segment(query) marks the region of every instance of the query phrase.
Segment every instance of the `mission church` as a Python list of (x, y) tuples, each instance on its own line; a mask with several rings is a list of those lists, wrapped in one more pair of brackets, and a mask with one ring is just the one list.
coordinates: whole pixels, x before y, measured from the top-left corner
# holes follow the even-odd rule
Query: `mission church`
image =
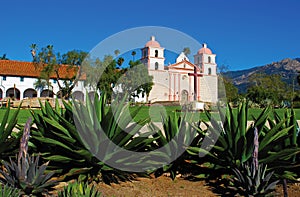
[(216, 70), (217, 70), (216, 58), (216, 54), (213, 54), (211, 50), (204, 43), (202, 48), (198, 50), (194, 57), (194, 63), (190, 62), (187, 56), (182, 52), (177, 58), (175, 64), (165, 65), (165, 56), (164, 49), (157, 40), (156, 41), (154, 36), (151, 36), (150, 41), (148, 41), (142, 50), (141, 62), (147, 66), (149, 74), (153, 76), (153, 80), (154, 84), (147, 100), (151, 102), (168, 101), (179, 101), (184, 103), (192, 101), (198, 101), (210, 103), (216, 103), (218, 99), (218, 82)]
[[(217, 65), (215, 61), (216, 56), (204, 43), (202, 48), (194, 55), (194, 63), (191, 63), (186, 55), (182, 53), (178, 56), (174, 64), (165, 65), (165, 49), (156, 41), (154, 35), (141, 50), (142, 52), (141, 62), (148, 68), (149, 75), (152, 75), (154, 84), (148, 98), (140, 98), (139, 101), (146, 102), (177, 101), (185, 103), (192, 101), (198, 101), (212, 103), (216, 103), (218, 98), (217, 75), (216, 73)], [(41, 73), (37, 70), (32, 62), (22, 62), (10, 60), (0, 60), (0, 100), (10, 97), (19, 100), (36, 97), (57, 97), (59, 90), (55, 75), (50, 75), (51, 85), (51, 89), (46, 88), (37, 90), (34, 85)], [(86, 92), (90, 95), (94, 95), (95, 91), (89, 90), (87, 91), (84, 85), (84, 79), (80, 79), (73, 90), (73, 98), (80, 100), (84, 100)], [(76, 74), (78, 69), (74, 67), (70, 70), (67, 65), (62, 65), (58, 72), (62, 78), (71, 78)]]

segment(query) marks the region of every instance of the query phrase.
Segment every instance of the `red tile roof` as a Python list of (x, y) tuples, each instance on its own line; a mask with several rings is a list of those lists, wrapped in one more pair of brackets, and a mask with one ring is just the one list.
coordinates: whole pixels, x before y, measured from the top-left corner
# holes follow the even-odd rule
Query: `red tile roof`
[[(12, 60), (0, 60), (0, 75), (5, 76), (13, 76), (32, 77), (36, 78), (40, 77), (40, 75), (42, 68), (38, 67), (31, 62), (24, 62)], [(61, 79), (69, 79), (77, 75), (78, 71), (78, 67), (74, 66), (62, 65), (59, 69), (59, 75)], [(54, 73), (49, 77), (52, 78), (56, 78), (56, 74)]]

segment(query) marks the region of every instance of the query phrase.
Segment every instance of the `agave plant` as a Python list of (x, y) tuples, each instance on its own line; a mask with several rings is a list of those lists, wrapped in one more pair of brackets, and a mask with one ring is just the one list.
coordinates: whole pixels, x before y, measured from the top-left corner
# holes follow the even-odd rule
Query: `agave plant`
[[(253, 129), (257, 127), (260, 145), (259, 148), (259, 162), (272, 166), (272, 162), (279, 160), (288, 160), (299, 152), (299, 148), (295, 147), (289, 147), (285, 149), (275, 149), (278, 143), (282, 142), (287, 139), (288, 139), (292, 132), (293, 126), (283, 127), (287, 123), (287, 119), (281, 119), (277, 124), (270, 127), (266, 124), (270, 119), (271, 108), (269, 106), (263, 110), (258, 117), (253, 117), (253, 124), (247, 127), (248, 109), (247, 101), (245, 101), (239, 105), (236, 115), (228, 104), (225, 114), (220, 111), (222, 125), (221, 123), (211, 118), (211, 125), (205, 122), (208, 129), (203, 130), (198, 126), (198, 131), (205, 139), (210, 140), (212, 145), (207, 147), (201, 147), (202, 141), (198, 142), (198, 146), (189, 147), (188, 152), (192, 155), (196, 156), (200, 154), (206, 155), (205, 158), (196, 158), (193, 162), (202, 164), (205, 160), (213, 164), (213, 169), (220, 169), (229, 175), (232, 168), (239, 168), (243, 162), (244, 163), (250, 159), (253, 151)], [(209, 118), (211, 113), (206, 113)]]
[(76, 181), (77, 182), (70, 183), (66, 186), (62, 189), (64, 190), (58, 192), (58, 197), (69, 197), (73, 196), (80, 197), (99, 197), (101, 196), (101, 192), (94, 186), (90, 186), (87, 182), (84, 183)]
[[(284, 130), (287, 132), (287, 136), (278, 140), (274, 146), (269, 148), (268, 150), (271, 156), (269, 158), (264, 156), (269, 153), (263, 151), (260, 155), (262, 158), (260, 162), (269, 163), (269, 168), (274, 169), (276, 175), (282, 178), (291, 180), (296, 181), (297, 175), (296, 175), (299, 171), (299, 163), (300, 159), (299, 150), (300, 136), (299, 138), (298, 131), (299, 127), (297, 123), (295, 112), (293, 109), (286, 109), (282, 117), (275, 111), (273, 111), (273, 118), (268, 118), (268, 124), (271, 130), (278, 127), (278, 130)], [(281, 154), (281, 157), (274, 157), (273, 154)], [(263, 130), (262, 135), (266, 135), (267, 132)]]
[(243, 196), (269, 196), (274, 195), (273, 193), (275, 190), (276, 185), (279, 181), (280, 180), (274, 181), (271, 180), (271, 179), (273, 175), (273, 172), (271, 172), (267, 173), (267, 165), (263, 164), (259, 164), (256, 168), (253, 163), (247, 163), (249, 162), (242, 164), (240, 168), (234, 168), (233, 170), (234, 174), (234, 178), (232, 180), (232, 184), (234, 185), (229, 188), (233, 190), (233, 193), (237, 193)]
[[(100, 178), (107, 183), (112, 182), (116, 182), (119, 180), (126, 180), (132, 178), (131, 174), (123, 172), (106, 164), (112, 158), (114, 154), (121, 154), (112, 150), (109, 144), (114, 144), (126, 150), (142, 151), (147, 149), (148, 144), (153, 140), (146, 137), (133, 137), (138, 133), (141, 123), (131, 124), (131, 116), (134, 117), (138, 112), (125, 115), (124, 110), (128, 109), (129, 104), (121, 103), (116, 103), (113, 111), (112, 105), (106, 108), (106, 97), (104, 93), (100, 98), (96, 94), (93, 103), (87, 95), (86, 99), (86, 103), (68, 103), (63, 100), (64, 110), (57, 105), (53, 109), (48, 102), (41, 106), (41, 113), (31, 112), (34, 118), (34, 122), (38, 128), (32, 128), (32, 142), (41, 153), (43, 159), (51, 161), (51, 169), (62, 175), (61, 179), (80, 175), (80, 179), (92, 178), (96, 178), (100, 172)], [(100, 160), (97, 154), (102, 154), (104, 159)], [(112, 143), (105, 143), (108, 139)], [(102, 134), (99, 132), (101, 128)]]
[(233, 187), (227, 187), (234, 190), (234, 192), (244, 196), (270, 196), (275, 191), (275, 187), (279, 180), (271, 182), (271, 179), (274, 172), (273, 171), (266, 174), (267, 169), (267, 165), (259, 164), (258, 158), (259, 148), (259, 144), (258, 133), (257, 128), (254, 128), (254, 138), (253, 140), (254, 148), (252, 156), (252, 163), (247, 162), (242, 164), (240, 168), (234, 168), (233, 170), (234, 178), (232, 179)]
[(46, 170), (48, 163), (45, 163), (39, 166), (39, 156), (36, 157), (32, 156), (31, 157), (27, 155), (27, 156), (21, 159), (21, 163), (16, 162), (10, 159), (10, 162), (4, 162), (5, 171), (0, 170), (0, 174), (3, 176), (0, 180), (4, 183), (9, 185), (12, 187), (21, 189), (23, 193), (28, 195), (31, 194), (40, 194), (47, 191), (50, 188), (56, 184), (56, 181), (52, 180), (51, 179), (54, 173), (55, 172), (51, 172), (47, 173)]
[(22, 138), (20, 144), (20, 148), (19, 153), (17, 157), (17, 161), (13, 161), (11, 157), (9, 162), (4, 161), (3, 163), (5, 170), (0, 170), (1, 175), (0, 180), (2, 183), (7, 184), (12, 187), (21, 189), (23, 194), (40, 194), (48, 191), (46, 190), (56, 184), (56, 181), (50, 180), (54, 173), (55, 172), (46, 173), (46, 169), (48, 164), (48, 162), (41, 165), (39, 163), (39, 156), (35, 157), (36, 156), (31, 156), (27, 153), (31, 119), (29, 118), (25, 126)]
[[(190, 165), (187, 161), (190, 157), (186, 150), (190, 145), (194, 145), (195, 142), (199, 141), (196, 130), (192, 128), (191, 123), (191, 117), (187, 117), (186, 114), (179, 116), (175, 113), (168, 116), (161, 115), (162, 119), (163, 126), (162, 130), (153, 124), (150, 124), (150, 129), (153, 134), (153, 137), (157, 140), (151, 145), (153, 150), (161, 148), (161, 151), (155, 153), (156, 155), (156, 160), (152, 162), (162, 162), (164, 165), (160, 168), (155, 170), (155, 175), (156, 177), (166, 172), (170, 172), (170, 177), (174, 180), (177, 174), (179, 173), (183, 175), (186, 173), (190, 173), (188, 167)], [(149, 154), (153, 154), (152, 152)]]
[[(119, 169), (119, 172), (124, 171), (120, 174), (126, 174), (126, 171), (133, 172), (137, 172), (148, 171), (146, 170), (137, 170), (137, 168), (142, 169), (147, 168), (147, 164), (143, 162), (145, 157), (139, 157), (139, 153), (150, 150), (151, 144), (155, 139), (154, 138), (150, 138), (151, 132), (140, 133), (140, 129), (146, 124), (147, 120), (142, 120), (137, 122), (133, 121), (140, 109), (140, 107), (133, 111), (129, 111), (130, 103), (125, 103), (126, 97), (125, 97), (120, 101), (117, 99), (106, 109), (106, 95), (104, 94), (99, 97), (96, 94), (93, 103), (87, 96), (85, 106), (81, 103), (74, 103), (74, 117), (79, 134), (83, 142), (88, 149), (94, 155), (103, 162), (106, 170), (111, 171)], [(105, 172), (103, 167), (102, 172)]]
[(20, 110), (20, 105), (18, 108), (13, 114), (9, 120), (10, 110), (10, 101), (9, 103), (5, 113), (3, 117), (2, 116), (2, 121), (0, 127), (0, 159), (4, 159), (7, 160), (9, 156), (12, 156), (16, 154), (18, 150), (19, 142), (22, 135), (22, 132), (12, 132), (15, 127), (17, 123), (17, 117)]
[(17, 197), (21, 196), (21, 191), (19, 189), (15, 188), (12, 187), (7, 184), (3, 185), (0, 185), (0, 197)]

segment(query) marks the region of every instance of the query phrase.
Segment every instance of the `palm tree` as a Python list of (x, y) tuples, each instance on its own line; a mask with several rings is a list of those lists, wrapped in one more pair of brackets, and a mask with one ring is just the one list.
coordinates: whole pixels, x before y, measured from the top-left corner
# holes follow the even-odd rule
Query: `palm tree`
[(2, 54), (4, 55), (1, 57), (0, 56), (0, 60), (8, 60), (8, 58), (6, 58), (6, 54)]
[(135, 50), (134, 52), (133, 50), (131, 54), (133, 57), (133, 61), (135, 61), (135, 58), (134, 58), (136, 54)]
[(183, 50), (183, 52), (187, 57), (191, 52), (189, 47), (185, 47)]
[(121, 57), (119, 59), (118, 57), (117, 63), (120, 68), (122, 64), (123, 64), (124, 60), (124, 59), (125, 58)]
[(120, 53), (120, 52), (117, 48), (114, 52), (115, 56), (117, 57)]
[(40, 90), (41, 91), (47, 86), (47, 82), (46, 81), (39, 78), (34, 82), (34, 86), (36, 90)]
[(30, 49), (31, 47), (31, 54), (34, 59), (36, 57), (37, 45), (36, 44), (31, 44)]

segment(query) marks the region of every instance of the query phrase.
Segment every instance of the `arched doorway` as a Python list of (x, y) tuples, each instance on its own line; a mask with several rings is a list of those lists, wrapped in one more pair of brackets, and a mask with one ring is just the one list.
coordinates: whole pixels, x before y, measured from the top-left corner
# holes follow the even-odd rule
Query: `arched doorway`
[(26, 89), (23, 94), (23, 98), (28, 98), (26, 97), (30, 98), (34, 98), (37, 97), (37, 91), (33, 89)]
[(73, 99), (79, 100), (80, 101), (84, 101), (84, 96), (83, 92), (79, 91), (74, 91), (72, 95)]
[(0, 100), (4, 99), (3, 98), (3, 92), (1, 88), (0, 90)]
[(182, 90), (181, 95), (180, 101), (181, 105), (186, 105), (188, 102), (188, 91), (186, 90)]
[(54, 97), (54, 92), (52, 90), (46, 89), (42, 91), (40, 95), (40, 97)]
[(6, 92), (6, 97), (8, 97), (14, 99), (20, 100), (20, 93), (19, 89), (15, 88), (9, 88)]
[(88, 93), (88, 95), (91, 101), (95, 101), (94, 100), (96, 92), (94, 91), (92, 91)]

